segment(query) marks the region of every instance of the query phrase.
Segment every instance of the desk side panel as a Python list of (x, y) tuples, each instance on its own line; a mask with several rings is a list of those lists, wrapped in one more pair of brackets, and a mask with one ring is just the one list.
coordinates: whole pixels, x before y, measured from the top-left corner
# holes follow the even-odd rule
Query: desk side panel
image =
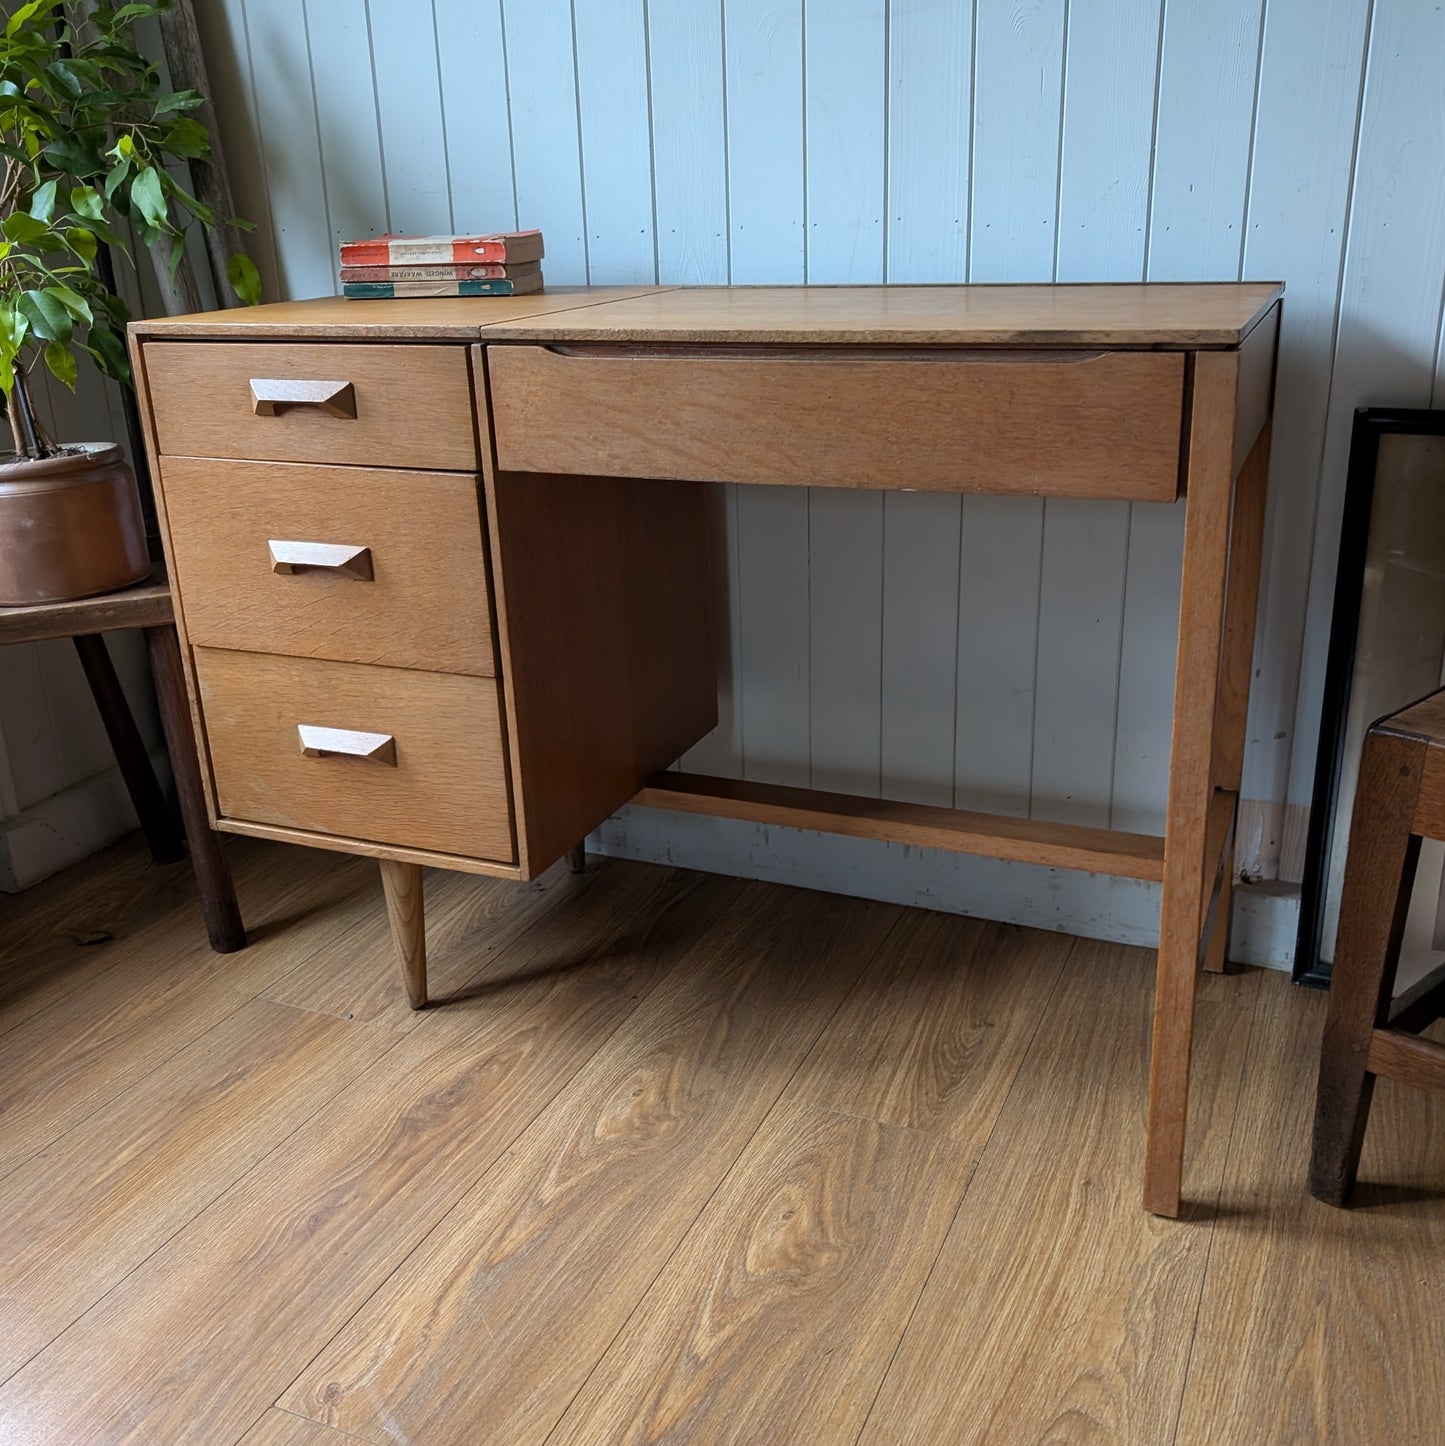
[[(488, 525), (522, 876), (533, 878), (633, 797), (650, 775), (672, 763), (717, 724), (717, 696), (707, 488), (694, 482), (499, 471), (484, 443)], [(484, 369), (478, 356), (479, 414), (486, 417)]]

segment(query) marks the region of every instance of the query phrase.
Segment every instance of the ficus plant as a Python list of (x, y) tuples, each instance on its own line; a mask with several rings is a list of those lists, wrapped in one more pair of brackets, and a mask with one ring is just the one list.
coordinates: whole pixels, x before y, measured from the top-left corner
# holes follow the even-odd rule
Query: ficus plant
[[(37, 459), (58, 451), (34, 415), (26, 373), (41, 361), (62, 384), (75, 389), (80, 353), (88, 354), (103, 373), (128, 386), (130, 373), (123, 337), (129, 311), (98, 264), (102, 246), (128, 258), (126, 224), (142, 244), (164, 257), (175, 275), (191, 225), (250, 227), (245, 221), (219, 217), (178, 182), (187, 162), (205, 162), (211, 153), (208, 131), (189, 113), (204, 102), (199, 92), (164, 88), (158, 63), (138, 51), (134, 23), (161, 14), (171, 2), (69, 7), (61, 0), (30, 0), (11, 9), (0, 38), (0, 328), (0, 381), (18, 454)], [(259, 300), (259, 277), (250, 259), (236, 254), (227, 265), (227, 279), (242, 301)]]

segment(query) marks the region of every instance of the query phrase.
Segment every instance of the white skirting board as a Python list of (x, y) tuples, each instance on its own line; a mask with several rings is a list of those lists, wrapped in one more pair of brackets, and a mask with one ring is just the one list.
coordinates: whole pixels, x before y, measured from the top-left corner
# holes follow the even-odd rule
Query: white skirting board
[[(589, 850), (605, 855), (661, 863), (974, 916), (1152, 948), (1158, 943), (1160, 885), (1150, 882), (1109, 877), (729, 819), (628, 806), (588, 839)], [(1271, 883), (1236, 886), (1230, 956), (1234, 962), (1288, 970), (1293, 956), (1299, 904), (1298, 886)]]
[[(16, 893), (78, 862), (139, 826), (118, 768), (113, 766), (33, 803), (14, 816), (0, 821), (0, 892)], [(163, 747), (157, 746), (148, 751), (164, 789), (169, 787), (169, 760)]]

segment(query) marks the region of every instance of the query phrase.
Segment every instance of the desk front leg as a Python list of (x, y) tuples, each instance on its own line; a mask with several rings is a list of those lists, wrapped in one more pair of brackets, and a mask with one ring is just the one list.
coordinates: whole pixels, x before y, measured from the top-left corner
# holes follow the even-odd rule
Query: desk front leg
[[(1224, 648), (1231, 590), (1242, 619), (1245, 589), (1231, 586), (1230, 547), (1233, 522), (1235, 411), (1239, 354), (1221, 351), (1196, 356), (1186, 490), (1184, 547), (1162, 903), (1151, 1060), (1144, 1205), (1152, 1213), (1173, 1217), (1179, 1214), (1197, 978), (1208, 939), (1209, 904), (1220, 859), (1209, 857), (1214, 847), (1227, 850), (1220, 819), (1235, 800), (1215, 794), (1223, 736), (1217, 725), (1223, 675), (1235, 676), (1235, 658), (1252, 644), (1253, 603), (1250, 599), (1247, 625), (1231, 628), (1231, 647)], [(1219, 912), (1229, 903), (1223, 887), (1212, 918), (1216, 932), (1227, 927)], [(1238, 512), (1240, 526), (1248, 521), (1248, 510)], [(1238, 712), (1242, 756), (1242, 704)], [(1248, 661), (1242, 681), (1247, 694)], [(1241, 495), (1242, 508), (1255, 505)]]
[(413, 1009), (422, 1009), (428, 1004), (424, 905), (422, 868), (418, 864), (382, 858), (380, 868), (390, 925), (400, 962), (409, 1003)]

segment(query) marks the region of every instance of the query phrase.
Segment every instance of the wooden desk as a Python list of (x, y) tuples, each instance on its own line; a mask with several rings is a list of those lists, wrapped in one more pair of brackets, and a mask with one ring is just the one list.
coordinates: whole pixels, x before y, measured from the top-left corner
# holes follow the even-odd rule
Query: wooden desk
[[(131, 331), (215, 826), (378, 857), (412, 1002), (426, 1003), (421, 864), (531, 879), (627, 800), (1163, 882), (1144, 1202), (1156, 1214), (1178, 1214), (1197, 968), (1222, 967), (1256, 601), (1281, 286), (1256, 284), (567, 290), (495, 301), (306, 302), (141, 323)], [(714, 725), (716, 708), (703, 480), (1187, 501), (1167, 832), (1164, 838), (659, 772)]]

